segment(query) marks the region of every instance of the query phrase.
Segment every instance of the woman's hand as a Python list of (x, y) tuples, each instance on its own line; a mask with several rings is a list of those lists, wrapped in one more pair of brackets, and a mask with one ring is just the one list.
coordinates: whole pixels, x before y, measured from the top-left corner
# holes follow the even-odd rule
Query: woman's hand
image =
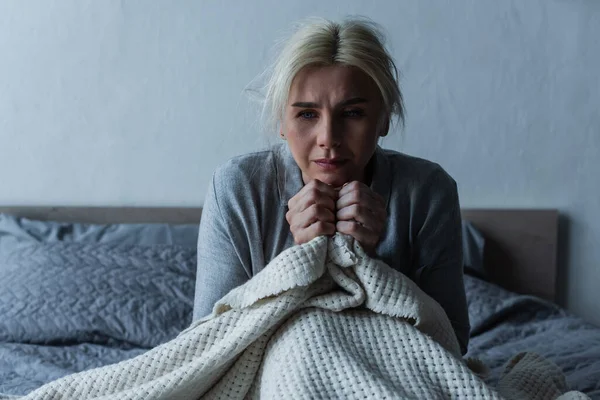
[(349, 234), (357, 240), (368, 254), (372, 254), (379, 240), (385, 226), (387, 216), (385, 202), (383, 198), (364, 184), (358, 181), (353, 181), (343, 186), (340, 190), (336, 206), (337, 211), (336, 215), (337, 221), (336, 226), (336, 230), (342, 233)]
[(326, 235), (333, 235), (336, 229), (335, 220), (335, 209), (336, 200), (338, 195), (336, 190), (330, 186), (318, 180), (313, 180), (308, 183), (293, 197), (288, 201), (288, 210), (286, 217), (296, 244), (300, 244), (308, 242), (317, 236)]

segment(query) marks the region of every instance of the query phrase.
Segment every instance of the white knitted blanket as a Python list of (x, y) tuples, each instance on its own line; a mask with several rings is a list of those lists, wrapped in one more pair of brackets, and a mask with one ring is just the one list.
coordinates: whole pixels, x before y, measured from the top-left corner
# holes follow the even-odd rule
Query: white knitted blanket
[(173, 340), (130, 360), (68, 376), (43, 386), (21, 399), (256, 399), (335, 399), (396, 399), (400, 398), (421, 399), (580, 399), (588, 396), (573, 392), (565, 393), (565, 378), (554, 364), (532, 354), (520, 354), (508, 365), (506, 374), (496, 389), (487, 386), (462, 360), (455, 335), (443, 309), (408, 278), (379, 261), (372, 259), (348, 236), (337, 235), (333, 238), (319, 237), (309, 243), (287, 249), (249, 282), (233, 290), (217, 303), (211, 316), (195, 323)]

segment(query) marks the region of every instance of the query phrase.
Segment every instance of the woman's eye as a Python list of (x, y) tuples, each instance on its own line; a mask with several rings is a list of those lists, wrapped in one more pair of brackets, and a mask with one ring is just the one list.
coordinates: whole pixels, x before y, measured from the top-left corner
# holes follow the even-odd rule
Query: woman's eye
[(298, 114), (299, 119), (300, 118), (305, 119), (311, 119), (316, 117), (316, 113), (312, 111), (303, 111)]
[(361, 109), (351, 109), (349, 110), (345, 110), (344, 112), (344, 116), (351, 117), (359, 117), (364, 115), (364, 111)]

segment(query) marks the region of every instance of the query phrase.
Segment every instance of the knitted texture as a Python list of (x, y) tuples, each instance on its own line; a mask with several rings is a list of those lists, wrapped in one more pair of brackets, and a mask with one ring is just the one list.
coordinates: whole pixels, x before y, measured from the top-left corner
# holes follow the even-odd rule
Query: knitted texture
[(506, 380), (501, 380), (497, 390), (486, 385), (461, 359), (459, 346), (450, 323), (441, 306), (423, 292), (407, 277), (365, 254), (361, 247), (348, 236), (338, 234), (332, 238), (319, 237), (308, 243), (287, 249), (247, 283), (231, 291), (216, 304), (211, 315), (194, 323), (176, 338), (137, 357), (120, 363), (68, 376), (43, 386), (22, 399), (256, 399), (306, 399), (333, 398), (504, 399), (576, 399), (588, 397), (574, 392), (565, 393), (565, 379), (553, 364), (535, 355), (519, 354), (507, 367)]

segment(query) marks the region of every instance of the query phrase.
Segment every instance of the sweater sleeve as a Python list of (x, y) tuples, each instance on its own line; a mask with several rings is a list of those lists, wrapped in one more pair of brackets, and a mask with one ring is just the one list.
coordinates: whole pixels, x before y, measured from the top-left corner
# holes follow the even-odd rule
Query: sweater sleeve
[(193, 317), (194, 321), (208, 315), (212, 310), (215, 303), (232, 289), (246, 282), (251, 277), (245, 269), (236, 249), (229, 227), (224, 219), (219, 206), (219, 200), (215, 186), (215, 174), (212, 179), (205, 201), (202, 212), (198, 237), (197, 256), (197, 270)]
[(461, 218), (457, 186), (455, 182), (439, 165), (429, 176), (424, 183), (415, 200), (413, 215), (413, 266), (416, 283), (429, 295), (442, 306), (453, 326), (463, 354), (467, 351), (470, 327), (463, 277)]

